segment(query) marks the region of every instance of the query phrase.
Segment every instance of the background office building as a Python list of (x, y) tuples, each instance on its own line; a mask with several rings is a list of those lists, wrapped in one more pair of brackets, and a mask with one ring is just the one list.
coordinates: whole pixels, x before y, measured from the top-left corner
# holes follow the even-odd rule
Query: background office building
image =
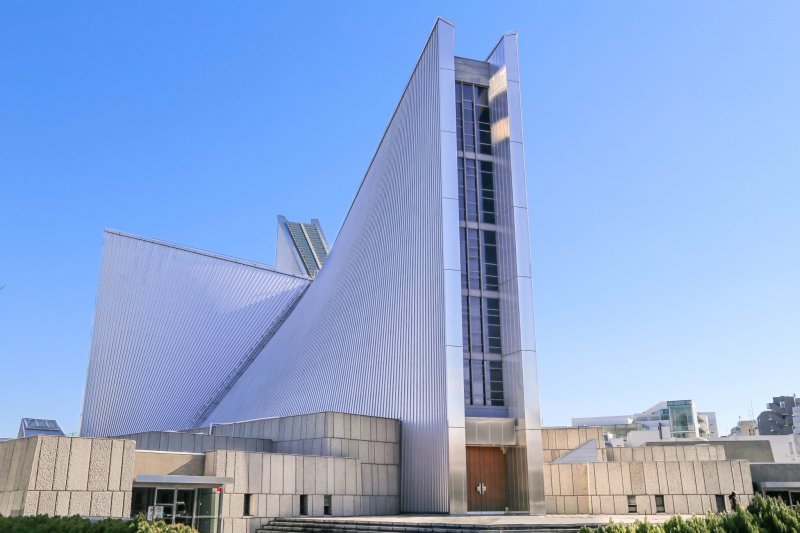
[(572, 419), (572, 427), (602, 427), (608, 446), (638, 445), (648, 441), (679, 439), (713, 439), (719, 437), (715, 412), (698, 412), (692, 400), (662, 401), (640, 413), (616, 416), (582, 417)]

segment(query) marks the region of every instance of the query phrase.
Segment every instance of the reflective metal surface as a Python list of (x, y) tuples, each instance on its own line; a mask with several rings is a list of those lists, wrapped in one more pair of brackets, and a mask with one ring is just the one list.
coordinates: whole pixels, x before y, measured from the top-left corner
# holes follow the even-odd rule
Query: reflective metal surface
[[(502, 312), (504, 337), (503, 363), (509, 416), (519, 419), (517, 441), (525, 443), (524, 448), (512, 451), (513, 478), (517, 491), (511, 495), (512, 505), (519, 506), (516, 510), (528, 510), (535, 515), (545, 513), (543, 468), (534, 329), (526, 178), (524, 169), (522, 125), (516, 34), (507, 34), (500, 41), (487, 60), (490, 65), (490, 98), (493, 150), (496, 157), (496, 172), (498, 179), (498, 201), (503, 213), (498, 213), (500, 262)], [(518, 454), (524, 450), (524, 458)]]
[(463, 391), (455, 391), (461, 401), (461, 440), (456, 447), (459, 419), (450, 436), (448, 405), (447, 323), (452, 312), (460, 325), (460, 308), (450, 309), (458, 300), (447, 297), (444, 249), (444, 229), (458, 213), (443, 216), (443, 171), (449, 172), (442, 158), (442, 94), (453, 95), (452, 87), (445, 93), (440, 85), (442, 58), (452, 60), (452, 27), (438, 20), (383, 137), (323, 269), (319, 273), (292, 314), (208, 419), (205, 424), (331, 410), (402, 419), (401, 510), (408, 512), (449, 512), (451, 484), (459, 485), (458, 464), (463, 462)]
[(105, 235), (80, 430), (81, 436), (110, 436), (147, 430), (182, 429), (191, 426), (194, 418), (230, 376), (236, 373), (270, 328), (295, 302), (311, 281), (306, 278), (283, 274), (267, 267), (107, 230)]

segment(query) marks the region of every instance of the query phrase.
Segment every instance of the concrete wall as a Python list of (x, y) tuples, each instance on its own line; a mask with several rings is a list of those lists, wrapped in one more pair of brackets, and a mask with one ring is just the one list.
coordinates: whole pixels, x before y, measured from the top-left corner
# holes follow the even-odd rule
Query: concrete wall
[(51, 515), (76, 515), (102, 517), (125, 517), (130, 509), (134, 454), (134, 441), (111, 439), (95, 439), (43, 436), (0, 442), (0, 514), (8, 516), (46, 514)]
[[(280, 516), (300, 516), (300, 495), (308, 495), (309, 516), (323, 516), (324, 495), (331, 495), (332, 511), (333, 516), (396, 514), (399, 510), (399, 475), (397, 465), (364, 464), (360, 460), (343, 457), (312, 457), (286, 454), (234, 452), (220, 451), (206, 453), (205, 475), (234, 478), (234, 482), (225, 485), (222, 508), (223, 530), (231, 532), (254, 531), (266, 523), (268, 518)], [(252, 495), (253, 517), (243, 517), (244, 499), (248, 493)]]
[(582, 445), (590, 440), (595, 439), (598, 443), (598, 449), (603, 447), (603, 438), (602, 429), (598, 427), (560, 427), (542, 428), (542, 445), (544, 462), (548, 463), (552, 462)]
[(605, 460), (609, 461), (620, 462), (665, 461), (713, 461), (729, 459), (726, 455), (724, 447), (720, 445), (676, 445), (664, 446), (660, 445), (652, 446), (648, 445), (639, 447), (627, 448), (604, 448), (601, 452)]
[(162, 432), (155, 431), (138, 433), (116, 437), (135, 440), (137, 450), (143, 450), (194, 453), (199, 453), (221, 449), (238, 451), (261, 452), (267, 452), (272, 451), (272, 442), (266, 439), (233, 437), (187, 432)]
[(545, 464), (545, 487), (547, 514), (628, 514), (627, 496), (636, 496), (637, 512), (641, 514), (656, 514), (655, 495), (664, 495), (665, 512), (669, 514), (703, 514), (709, 511), (716, 511), (715, 495), (725, 495), (728, 506), (727, 495), (734, 491), (739, 495), (739, 503), (746, 506), (753, 493), (749, 464), (745, 461), (659, 461), (625, 462), (621, 461), (580, 464)]
[(763, 463), (759, 464), (750, 464), (750, 468), (752, 476), (752, 481), (756, 483), (767, 482), (796, 482), (800, 481), (800, 463)]
[(136, 450), (135, 454), (134, 477), (142, 474), (149, 475), (169, 475), (202, 476), (205, 469), (205, 454), (201, 453), (167, 452), (153, 451), (144, 451)]
[[(725, 457), (730, 460), (747, 460), (753, 462), (772, 462), (775, 460), (770, 443), (766, 439), (762, 440), (744, 440), (722, 439), (720, 440), (710, 441), (710, 445), (722, 447), (724, 449)], [(670, 447), (675, 446), (682, 446), (681, 443), (663, 442), (657, 443), (649, 443), (648, 446)]]

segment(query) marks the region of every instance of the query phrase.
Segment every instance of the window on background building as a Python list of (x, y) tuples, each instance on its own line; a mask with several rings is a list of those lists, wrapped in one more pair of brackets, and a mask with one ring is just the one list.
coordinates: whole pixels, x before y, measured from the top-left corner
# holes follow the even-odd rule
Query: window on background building
[(637, 508), (636, 497), (634, 496), (627, 496), (628, 510), (629, 513), (633, 514), (637, 513)]

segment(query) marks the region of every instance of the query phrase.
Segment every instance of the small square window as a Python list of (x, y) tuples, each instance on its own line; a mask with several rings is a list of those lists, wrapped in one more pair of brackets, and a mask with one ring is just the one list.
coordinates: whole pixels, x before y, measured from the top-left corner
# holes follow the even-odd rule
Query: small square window
[(662, 495), (655, 495), (655, 499), (656, 511), (658, 513), (665, 513), (664, 496)]
[(627, 497), (628, 507), (628, 512), (632, 514), (636, 514), (637, 512), (636, 496), (629, 496)]

